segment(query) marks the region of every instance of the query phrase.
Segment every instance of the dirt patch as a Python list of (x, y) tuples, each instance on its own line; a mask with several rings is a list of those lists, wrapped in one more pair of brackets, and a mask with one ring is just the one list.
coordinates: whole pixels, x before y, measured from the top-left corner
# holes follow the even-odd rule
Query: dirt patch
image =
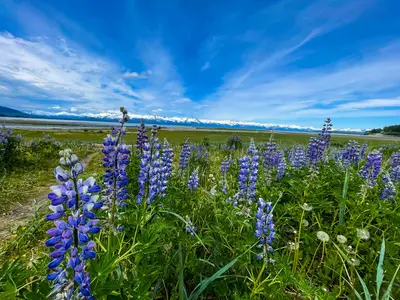
[[(12, 237), (12, 232), (16, 230), (20, 226), (22, 226), (26, 224), (30, 218), (32, 218), (37, 212), (45, 209), (49, 203), (48, 202), (47, 194), (49, 191), (49, 186), (56, 185), (59, 183), (55, 181), (53, 182), (49, 182), (47, 186), (42, 188), (38, 196), (29, 199), (22, 204), (20, 203), (11, 210), (6, 214), (0, 216), (0, 244), (3, 241)], [(82, 160), (82, 164), (86, 167), (90, 163), (92, 159), (97, 153), (92, 153), (86, 157)]]

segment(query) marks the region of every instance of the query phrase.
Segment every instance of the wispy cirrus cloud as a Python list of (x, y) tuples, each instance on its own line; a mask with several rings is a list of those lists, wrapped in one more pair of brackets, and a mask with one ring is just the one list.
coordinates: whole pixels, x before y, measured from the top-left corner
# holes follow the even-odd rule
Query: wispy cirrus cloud
[[(387, 106), (397, 107), (400, 93), (400, 57), (397, 42), (393, 42), (388, 45), (377, 46), (362, 55), (342, 58), (334, 63), (308, 68), (297, 67), (304, 57), (311, 54), (308, 45), (317, 41), (329, 33), (354, 21), (371, 5), (372, 1), (318, 1), (297, 14), (293, 15), (293, 23), (295, 27), (290, 29), (286, 39), (275, 40), (274, 47), (264, 44), (249, 52), (242, 66), (226, 74), (223, 83), (213, 94), (206, 97), (205, 101), (214, 103), (203, 114), (215, 118), (231, 118), (241, 120), (284, 120), (311, 117), (327, 117), (333, 114), (342, 116), (395, 115)], [(383, 95), (388, 98), (382, 99), (370, 98)], [(387, 108), (379, 112), (375, 110)]]
[[(152, 53), (148, 53), (148, 49), (143, 49), (145, 65), (149, 67), (147, 71), (139, 72), (130, 71), (122, 72), (123, 67), (105, 58), (87, 52), (83, 49), (70, 47), (65, 39), (56, 40), (40, 37), (30, 40), (17, 37), (3, 32), (0, 36), (0, 82), (5, 82), (9, 88), (0, 89), (0, 93), (3, 99), (10, 102), (17, 101), (19, 108), (29, 108), (34, 98), (39, 100), (36, 106), (48, 107), (47, 102), (61, 101), (57, 106), (69, 107), (74, 104), (74, 109), (89, 111), (96, 111), (109, 109), (122, 105), (130, 108), (144, 111), (151, 107), (166, 106), (164, 94), (168, 93), (171, 100), (179, 101), (186, 98), (182, 97), (184, 90), (181, 84), (168, 55), (159, 44), (157, 49), (152, 45)], [(131, 80), (140, 78), (146, 81), (132, 86)]]

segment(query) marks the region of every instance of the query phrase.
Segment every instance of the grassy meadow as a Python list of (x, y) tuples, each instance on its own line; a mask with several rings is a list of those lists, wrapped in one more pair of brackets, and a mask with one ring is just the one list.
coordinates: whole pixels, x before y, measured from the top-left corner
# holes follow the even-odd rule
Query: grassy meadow
[[(319, 135), (279, 132), (210, 130), (191, 129), (177, 130), (128, 129), (125, 134), (122, 129), (52, 130), (15, 130), (4, 135), (2, 148), (0, 142), (0, 220), (9, 222), (21, 207), (35, 211), (2, 242), (0, 248), (0, 299), (98, 299), (400, 299), (400, 214), (399, 210), (400, 196), (400, 140), (362, 136), (330, 135), (327, 122)], [(41, 198), (40, 208), (35, 207), (32, 202)], [(112, 133), (103, 146), (104, 137)]]

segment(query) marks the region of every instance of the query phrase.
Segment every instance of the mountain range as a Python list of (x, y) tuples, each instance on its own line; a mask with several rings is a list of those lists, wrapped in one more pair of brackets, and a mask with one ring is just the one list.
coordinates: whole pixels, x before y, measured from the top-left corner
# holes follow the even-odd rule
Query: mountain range
[[(142, 115), (130, 114), (130, 123), (140, 123), (141, 119), (145, 119), (145, 122), (162, 126), (183, 126), (203, 128), (215, 128), (238, 129), (263, 130), (289, 131), (292, 132), (315, 132), (320, 130), (320, 128), (308, 127), (304, 127), (296, 125), (284, 124), (276, 124), (253, 122), (249, 122), (226, 120), (213, 120), (192, 118), (176, 117), (166, 117), (154, 115)], [(114, 122), (120, 118), (120, 111), (110, 111), (94, 114), (96, 113), (82, 113), (78, 114), (74, 112), (60, 111), (62, 112), (54, 112), (38, 111), (24, 112), (6, 107), (0, 106), (0, 117), (22, 117), (27, 118), (50, 119), (75, 120), (84, 121), (91, 121)], [(333, 131), (337, 133), (342, 133), (363, 134), (366, 130), (346, 128)]]

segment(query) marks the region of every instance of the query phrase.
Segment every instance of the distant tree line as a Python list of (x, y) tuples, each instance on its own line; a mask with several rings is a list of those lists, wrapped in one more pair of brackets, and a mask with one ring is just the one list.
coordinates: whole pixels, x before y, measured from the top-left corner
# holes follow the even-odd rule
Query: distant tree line
[(400, 136), (400, 125), (394, 125), (390, 126), (386, 126), (382, 128), (376, 128), (365, 132), (366, 135), (376, 134), (393, 135)]

